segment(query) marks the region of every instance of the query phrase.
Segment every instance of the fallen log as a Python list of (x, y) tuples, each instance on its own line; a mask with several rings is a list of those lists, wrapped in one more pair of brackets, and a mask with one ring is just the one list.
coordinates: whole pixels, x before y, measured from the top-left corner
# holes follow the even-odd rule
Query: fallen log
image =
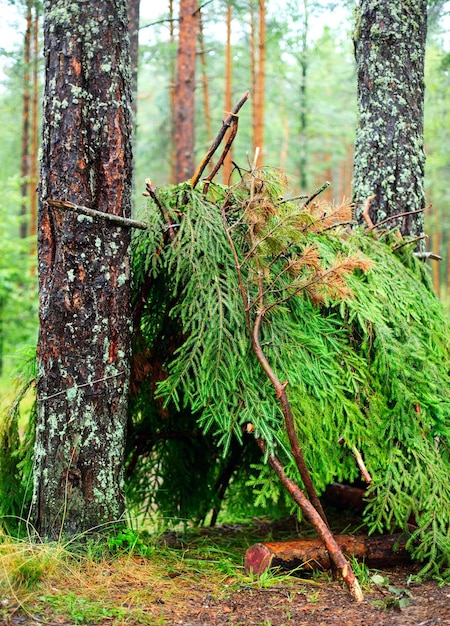
[[(310, 538), (309, 539), (280, 542), (266, 542), (254, 544), (248, 548), (245, 554), (244, 564), (247, 574), (251, 573), (259, 575), (269, 568), (278, 568), (289, 570), (300, 568), (304, 570), (331, 569), (332, 565), (329, 554), (320, 538)], [(391, 567), (411, 562), (411, 558), (405, 547), (407, 539), (405, 535), (399, 534), (371, 536), (334, 535), (335, 539), (345, 556), (351, 556), (364, 561), (368, 567), (381, 568)]]

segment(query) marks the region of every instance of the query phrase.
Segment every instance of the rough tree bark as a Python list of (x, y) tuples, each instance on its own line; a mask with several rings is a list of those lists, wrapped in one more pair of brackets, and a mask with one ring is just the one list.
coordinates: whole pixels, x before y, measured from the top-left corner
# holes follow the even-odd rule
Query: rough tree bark
[(177, 73), (174, 100), (175, 112), (174, 116), (175, 162), (175, 184), (191, 178), (195, 169), (195, 157), (194, 153), (195, 139), (195, 75), (199, 13), (197, 0), (182, 0), (180, 4), (179, 23), (179, 41), (177, 59)]
[[(423, 209), (425, 205), (424, 180), (424, 165), (425, 161), (423, 131), (424, 75), (424, 60), (427, 25), (427, 0), (416, 0), (406, 3), (400, 3), (393, 0), (360, 0), (357, 13), (354, 41), (358, 73), (358, 95), (359, 123), (357, 128), (354, 163), (353, 199), (357, 206), (357, 217), (361, 221), (364, 202), (373, 195), (370, 205), (370, 219), (375, 224), (392, 215)], [(421, 237), (424, 231), (424, 213), (415, 213), (391, 222), (392, 226), (401, 225), (401, 234)]]
[(38, 344), (38, 417), (36, 432), (32, 520), (41, 537), (56, 538), (61, 533), (79, 533), (119, 519), (123, 512), (122, 473), (128, 390), (131, 326), (129, 247), (130, 229), (51, 206), (49, 201), (55, 199), (88, 206), (103, 212), (129, 217), (131, 208), (132, 128), (131, 122), (130, 69), (126, 0), (102, 0), (68, 3), (63, 0), (45, 0), (44, 5), (44, 42), (46, 65), (42, 154), (38, 224), (38, 259), (40, 302), (40, 326)]

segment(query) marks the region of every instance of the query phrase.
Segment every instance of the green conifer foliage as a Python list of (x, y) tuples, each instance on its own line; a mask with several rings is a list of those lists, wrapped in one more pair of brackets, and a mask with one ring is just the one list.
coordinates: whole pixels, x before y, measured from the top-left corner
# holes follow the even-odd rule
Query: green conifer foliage
[[(424, 561), (424, 572), (448, 571), (450, 551), (449, 425), (449, 387), (448, 321), (431, 288), (426, 270), (395, 233), (351, 231), (347, 225), (351, 217), (348, 206), (332, 207), (321, 202), (288, 200), (287, 180), (278, 170), (264, 169), (245, 174), (240, 184), (230, 188), (211, 184), (205, 194), (185, 184), (157, 190), (158, 202), (148, 201), (149, 229), (134, 236), (135, 319), (135, 390), (129, 440), (129, 492), (131, 499), (166, 504), (167, 515), (195, 514), (201, 520), (210, 506), (218, 505), (213, 495), (227, 466), (234, 476), (230, 487), (234, 504), (233, 485), (245, 483), (258, 493), (257, 502), (268, 505), (283, 500), (280, 488), (249, 439), (248, 430), (266, 442), (268, 453), (276, 452), (291, 477), (300, 481), (291, 453), (282, 414), (272, 386), (252, 349), (251, 335), (259, 315), (259, 339), (266, 358), (280, 380), (285, 381), (299, 441), (319, 494), (330, 482), (359, 479), (359, 470), (353, 455), (355, 448), (361, 453), (372, 479), (365, 518), (371, 531), (406, 528), (413, 515), (416, 529), (411, 533), (410, 550)], [(146, 436), (150, 442), (147, 448), (137, 445)], [(241, 502), (249, 496), (244, 489)]]

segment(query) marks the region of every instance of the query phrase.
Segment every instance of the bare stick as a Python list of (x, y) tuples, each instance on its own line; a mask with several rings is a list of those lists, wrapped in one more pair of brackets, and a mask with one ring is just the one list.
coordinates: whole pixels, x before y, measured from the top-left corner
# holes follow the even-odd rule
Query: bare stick
[(76, 212), (93, 218), (94, 219), (104, 219), (121, 226), (146, 230), (149, 226), (144, 222), (138, 221), (131, 219), (97, 210), (84, 206), (69, 202), (52, 199), (47, 199), (47, 203), (51, 206), (57, 208)]
[(307, 195), (296, 195), (298, 196), (294, 196), (286, 198), (281, 199), (278, 203), (278, 205), (281, 205), (286, 203), (291, 202), (298, 200), (304, 200), (309, 198), (309, 196)]
[[(347, 586), (352, 597), (358, 602), (363, 601), (364, 597), (359, 583), (341, 549), (334, 538), (330, 530), (321, 517), (315, 508), (295, 482), (290, 479), (286, 474), (279, 459), (275, 456), (268, 454), (268, 462), (279, 478), (281, 483), (314, 526), (328, 551), (331, 559), (340, 573)], [(264, 455), (266, 451), (266, 444), (261, 438), (255, 438)]]
[(241, 98), (223, 122), (222, 127), (218, 134), (212, 143), (207, 153), (203, 158), (190, 182), (193, 189), (196, 186), (200, 179), (202, 174), (224, 137), (226, 132), (231, 125), (233, 120), (243, 105), (247, 100), (249, 96), (249, 91), (247, 91)]
[(226, 156), (231, 148), (233, 142), (236, 136), (238, 128), (238, 117), (234, 116), (231, 123), (231, 128), (229, 136), (225, 146), (219, 159), (209, 175), (205, 179), (205, 184), (204, 188), (203, 193), (206, 194), (210, 183), (213, 179), (219, 169), (222, 165), (224, 161)]
[(154, 202), (158, 208), (167, 226), (170, 240), (173, 240), (175, 236), (174, 226), (168, 212), (162, 204), (158, 197), (154, 186), (149, 178), (145, 179), (146, 186), (146, 190), (143, 195), (151, 198)]
[(428, 237), (428, 235), (424, 234), (425, 235), (418, 236), (408, 240), (404, 241), (401, 243), (393, 247), (393, 250), (397, 250), (403, 247), (411, 244), (421, 240), (429, 238)]
[(370, 202), (374, 199), (376, 198), (376, 194), (373, 194), (373, 195), (367, 198), (364, 204), (364, 208), (362, 214), (363, 219), (365, 220), (369, 230), (371, 230), (375, 227), (371, 219), (369, 214), (370, 206)]
[[(421, 213), (430, 208), (431, 204), (421, 209), (410, 211), (400, 213), (391, 215), (374, 225), (371, 221), (372, 225), (368, 228), (368, 232), (383, 225), (389, 221), (402, 217), (415, 214)], [(376, 196), (372, 196), (369, 200), (374, 197)]]
[(310, 196), (307, 199), (303, 205), (303, 208), (306, 208), (313, 200), (330, 186), (330, 182), (327, 181)]
[(309, 472), (305, 462), (302, 450), (299, 444), (295, 430), (294, 421), (290, 404), (287, 397), (286, 388), (288, 381), (281, 383), (269, 363), (261, 347), (259, 337), (260, 326), (265, 310), (260, 309), (257, 313), (254, 325), (252, 339), (252, 345), (254, 352), (267, 376), (275, 389), (276, 396), (279, 402), (284, 419), (292, 453), (310, 501), (320, 516), (324, 523), (328, 526), (327, 520)]
[(441, 261), (443, 260), (443, 257), (431, 251), (427, 251), (423, 252), (413, 252), (413, 255), (417, 257), (418, 258), (426, 260), (428, 259), (432, 260)]
[(363, 459), (361, 454), (357, 448), (353, 445), (352, 450), (355, 459), (357, 464), (360, 470), (362, 478), (369, 486), (372, 482), (372, 478), (366, 467)]

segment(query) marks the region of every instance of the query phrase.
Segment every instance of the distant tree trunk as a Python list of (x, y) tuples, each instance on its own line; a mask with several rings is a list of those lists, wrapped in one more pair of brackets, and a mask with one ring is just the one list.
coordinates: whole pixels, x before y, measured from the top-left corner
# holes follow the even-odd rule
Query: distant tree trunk
[[(251, 12), (252, 24), (252, 45), (253, 51), (252, 72), (253, 76), (252, 81), (254, 91), (253, 96), (253, 147), (255, 151), (259, 147), (259, 153), (256, 165), (259, 166), (263, 163), (264, 132), (265, 82), (265, 58), (266, 38), (265, 33), (266, 19), (265, 0), (258, 0), (258, 34), (256, 38), (255, 14), (252, 8)], [(255, 41), (257, 38), (257, 47)]]
[(203, 99), (204, 121), (206, 132), (207, 141), (209, 142), (213, 140), (212, 132), (211, 111), (210, 107), (209, 88), (208, 82), (206, 53), (204, 41), (203, 28), (203, 21), (201, 12), (199, 12), (199, 40), (201, 64), (202, 89), (203, 95)]
[(174, 98), (175, 112), (175, 131), (176, 183), (181, 182), (189, 178), (193, 175), (195, 168), (194, 148), (195, 144), (195, 75), (199, 13), (197, 0), (181, 0), (179, 18), (179, 42), (177, 60), (177, 71), (176, 86)]
[(134, 125), (136, 124), (137, 106), (137, 84), (138, 76), (139, 54), (139, 36), (140, 4), (140, 0), (128, 0), (128, 29), (130, 44), (130, 57), (132, 80), (131, 84), (132, 98), (132, 108), (134, 120)]
[(94, 221), (84, 215), (53, 208), (50, 200), (55, 199), (88, 206), (103, 212), (129, 217), (131, 209), (131, 78), (127, 26), (127, 0), (98, 0), (82, 3), (68, 3), (63, 0), (45, 0), (44, 5), (44, 44), (46, 64), (42, 153), (38, 225), (38, 260), (40, 303), (40, 324), (38, 344), (38, 412), (34, 461), (33, 523), (41, 537), (57, 538), (60, 532), (71, 534), (79, 533), (119, 519), (125, 510), (122, 489), (123, 460), (128, 390), (131, 325), (129, 251), (130, 231), (105, 220)]
[(308, 143), (307, 129), (308, 125), (307, 98), (308, 57), (308, 44), (309, 12), (307, 0), (303, 0), (303, 22), (301, 36), (300, 61), (299, 101), (300, 142), (298, 163), (299, 165), (299, 177), (300, 189), (304, 191), (307, 186), (307, 177), (306, 173), (307, 169)]
[[(359, 123), (357, 129), (354, 162), (353, 200), (357, 205), (357, 215), (360, 220), (365, 199), (375, 194), (370, 204), (370, 218), (375, 224), (389, 216), (421, 209), (425, 206), (424, 179), (423, 105), (424, 101), (424, 60), (427, 25), (427, 0), (417, 0), (407, 3), (400, 3), (395, 0), (360, 0), (354, 37), (355, 52), (358, 74), (358, 95)], [(400, 224), (402, 234), (420, 237), (424, 231), (424, 219), (423, 212), (402, 217), (389, 223), (390, 228)]]
[(28, 214), (30, 162), (29, 144), (30, 120), (30, 72), (31, 50), (32, 22), (32, 4), (29, 0), (26, 5), (26, 27), (24, 41), (24, 76), (23, 89), (22, 112), (22, 134), (21, 157), (21, 208), (20, 237), (24, 238), (28, 236), (27, 218)]
[(29, 185), (30, 207), (29, 234), (32, 239), (30, 252), (32, 259), (32, 273), (34, 274), (36, 270), (36, 263), (35, 259), (36, 251), (37, 218), (38, 202), (37, 190), (38, 180), (38, 138), (39, 134), (38, 123), (39, 87), (39, 58), (40, 54), (39, 43), (39, 3), (35, 1), (34, 6), (32, 33), (33, 46), (32, 47), (32, 91), (31, 110), (30, 139), (30, 162)]
[[(170, 129), (171, 143), (170, 150), (171, 182), (175, 183), (177, 178), (176, 173), (175, 136), (175, 99), (176, 77), (176, 64), (174, 59), (174, 55), (171, 55), (170, 62), (170, 81), (169, 96), (170, 118)], [(175, 49), (175, 37), (173, 0), (169, 0), (169, 33), (170, 49), (174, 51)]]
[[(232, 12), (232, 6), (230, 2), (227, 3), (226, 22), (226, 33), (225, 56), (225, 88), (224, 92), (225, 110), (224, 117), (229, 114), (232, 108), (232, 57), (231, 34)], [(232, 146), (224, 161), (223, 168), (223, 176), (224, 184), (230, 184), (230, 181), (232, 169)]]

